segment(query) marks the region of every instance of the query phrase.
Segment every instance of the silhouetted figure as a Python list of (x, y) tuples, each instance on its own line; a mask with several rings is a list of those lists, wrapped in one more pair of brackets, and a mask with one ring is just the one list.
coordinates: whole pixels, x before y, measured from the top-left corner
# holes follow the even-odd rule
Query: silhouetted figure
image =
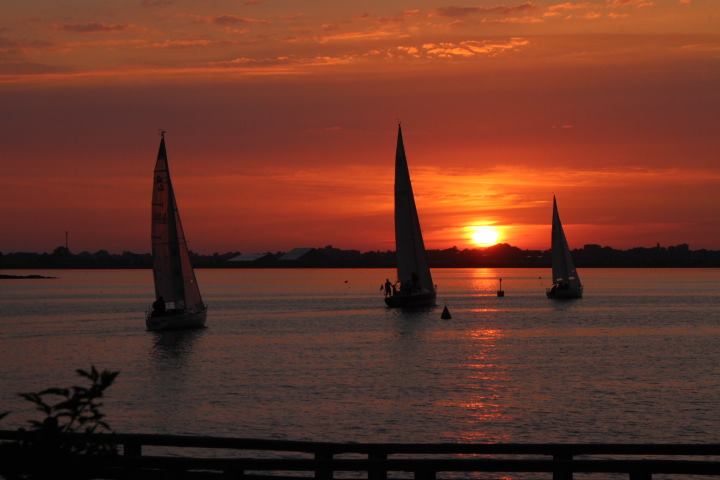
[(390, 282), (390, 280), (386, 278), (386, 282), (384, 284), (384, 289), (385, 297), (393, 296), (395, 289), (394, 285)]
[(412, 272), (411, 277), (411, 284), (410, 288), (411, 292), (418, 291), (420, 290), (419, 280), (419, 276), (416, 272)]
[(161, 295), (152, 305), (154, 315), (162, 315), (166, 313), (166, 307), (164, 299)]
[(441, 319), (448, 320), (452, 318), (452, 317), (448, 308), (446, 304), (441, 315)]

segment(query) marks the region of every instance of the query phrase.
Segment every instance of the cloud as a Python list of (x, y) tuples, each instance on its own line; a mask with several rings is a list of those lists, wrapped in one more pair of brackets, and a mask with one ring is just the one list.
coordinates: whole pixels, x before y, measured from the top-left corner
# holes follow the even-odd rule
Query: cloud
[(588, 8), (592, 6), (589, 2), (562, 2), (564, 3), (555, 4), (548, 6), (548, 12), (553, 12), (558, 13), (568, 11)]
[(520, 4), (511, 6), (481, 7), (467, 7), (449, 6), (437, 8), (434, 12), (436, 15), (441, 16), (455, 18), (478, 14), (489, 15), (507, 15), (529, 11), (535, 8), (534, 4), (530, 2)]
[(321, 43), (340, 41), (374, 40), (379, 40), (391, 38), (403, 38), (409, 36), (408, 34), (400, 33), (380, 29), (382, 30), (358, 31), (346, 32), (318, 37), (315, 40)]
[(267, 20), (259, 19), (247, 17), (242, 17), (234, 15), (229, 14), (212, 17), (211, 22), (217, 25), (224, 26), (246, 25), (249, 24), (266, 24), (271, 23)]
[(179, 39), (177, 40), (167, 40), (160, 42), (155, 42), (148, 45), (149, 47), (154, 48), (183, 48), (206, 47), (216, 44), (221, 42), (212, 41), (207, 39)]
[(522, 38), (512, 38), (506, 41), (464, 41), (455, 43), (453, 42), (428, 43), (423, 44), (422, 48), (427, 57), (432, 58), (443, 58), (472, 57), (478, 55), (496, 55), (504, 51), (510, 51), (529, 44), (529, 40)]
[(607, 4), (611, 7), (615, 8), (622, 7), (631, 7), (641, 8), (654, 6), (654, 2), (649, 0), (607, 0)]
[(90, 23), (72, 24), (64, 24), (59, 26), (58, 29), (69, 32), (78, 33), (87, 33), (110, 32), (123, 31), (128, 29), (131, 26), (127, 24), (107, 24), (99, 22), (88, 22)]
[(420, 54), (420, 49), (414, 46), (398, 46), (397, 50), (407, 55), (419, 58)]
[(508, 16), (509, 17), (493, 18), (494, 19), (484, 18), (482, 23), (507, 24), (532, 24), (543, 23), (544, 19), (539, 17), (527, 16), (516, 17)]
[[(241, 57), (222, 61), (210, 62), (209, 66), (212, 68), (256, 68), (279, 67), (305, 67), (337, 65), (343, 65), (351, 63), (356, 57), (350, 55), (338, 56), (321, 55), (312, 57), (299, 57), (281, 56), (261, 58)], [(286, 68), (278, 71), (284, 74), (293, 71)]]

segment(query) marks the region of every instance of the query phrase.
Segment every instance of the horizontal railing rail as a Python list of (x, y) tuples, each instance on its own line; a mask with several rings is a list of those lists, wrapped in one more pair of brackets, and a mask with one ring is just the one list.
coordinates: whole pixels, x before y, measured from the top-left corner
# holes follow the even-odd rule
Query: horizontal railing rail
[[(150, 472), (164, 472), (165, 478), (309, 478), (292, 476), (302, 472), (319, 480), (330, 480), (339, 472), (361, 472), (370, 480), (386, 480), (389, 473), (411, 472), (417, 480), (432, 480), (442, 473), (514, 473), (527, 472), (552, 474), (554, 480), (570, 480), (575, 473), (612, 473), (627, 474), (631, 480), (648, 480), (655, 474), (720, 476), (720, 444), (576, 444), (554, 443), (543, 444), (397, 443), (340, 443), (174, 435), (132, 434), (83, 434), (71, 433), (54, 436), (52, 440), (80, 444), (96, 443), (122, 446), (122, 455), (102, 456), (85, 455), (68, 457), (64, 461), (78, 471), (107, 478), (126, 478), (130, 472), (139, 478)], [(29, 444), (41, 438), (47, 442), (47, 436), (40, 437), (34, 432), (0, 430), (0, 445)], [(186, 448), (246, 451), (242, 458), (193, 457), (177, 453)], [(0, 462), (10, 462), (16, 469), (32, 468), (33, 464), (21, 456), (6, 454), (0, 448)], [(173, 455), (143, 455), (144, 447), (167, 447), (173, 449)], [(278, 457), (266, 458), (247, 457), (252, 452), (274, 452)], [(307, 458), (282, 458), (289, 453), (307, 455)], [(337, 458), (346, 454), (360, 455), (365, 458)]]

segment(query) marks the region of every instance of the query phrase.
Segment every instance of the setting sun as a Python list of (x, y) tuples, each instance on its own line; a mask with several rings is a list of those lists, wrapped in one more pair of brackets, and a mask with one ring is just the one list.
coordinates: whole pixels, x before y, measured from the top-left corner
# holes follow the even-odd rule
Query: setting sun
[(500, 238), (500, 232), (498, 228), (491, 226), (471, 226), (467, 228), (470, 232), (471, 241), (477, 246), (484, 247), (491, 246), (497, 244)]

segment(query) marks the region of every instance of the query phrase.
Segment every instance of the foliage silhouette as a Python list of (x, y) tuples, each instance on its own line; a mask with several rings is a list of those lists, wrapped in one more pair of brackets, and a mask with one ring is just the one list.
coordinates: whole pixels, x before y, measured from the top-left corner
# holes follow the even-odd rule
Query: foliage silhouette
[[(72, 458), (78, 455), (89, 455), (100, 456), (117, 454), (116, 446), (110, 437), (99, 441), (85, 436), (97, 433), (113, 433), (110, 427), (104, 418), (102, 398), (105, 392), (113, 383), (119, 372), (104, 370), (99, 372), (93, 365), (89, 371), (81, 369), (76, 370), (77, 375), (90, 382), (89, 386), (75, 385), (67, 388), (53, 387), (38, 392), (20, 393), (21, 397), (35, 405), (36, 409), (45, 416), (39, 420), (33, 419), (28, 421), (31, 427), (29, 430), (19, 429), (24, 434), (19, 442), (2, 444), (0, 448), (0, 475), (8, 479), (35, 478), (58, 478), (58, 474), (65, 473), (75, 478), (83, 478), (82, 472), (72, 469)], [(9, 413), (5, 412), (0, 414), (0, 419)]]

